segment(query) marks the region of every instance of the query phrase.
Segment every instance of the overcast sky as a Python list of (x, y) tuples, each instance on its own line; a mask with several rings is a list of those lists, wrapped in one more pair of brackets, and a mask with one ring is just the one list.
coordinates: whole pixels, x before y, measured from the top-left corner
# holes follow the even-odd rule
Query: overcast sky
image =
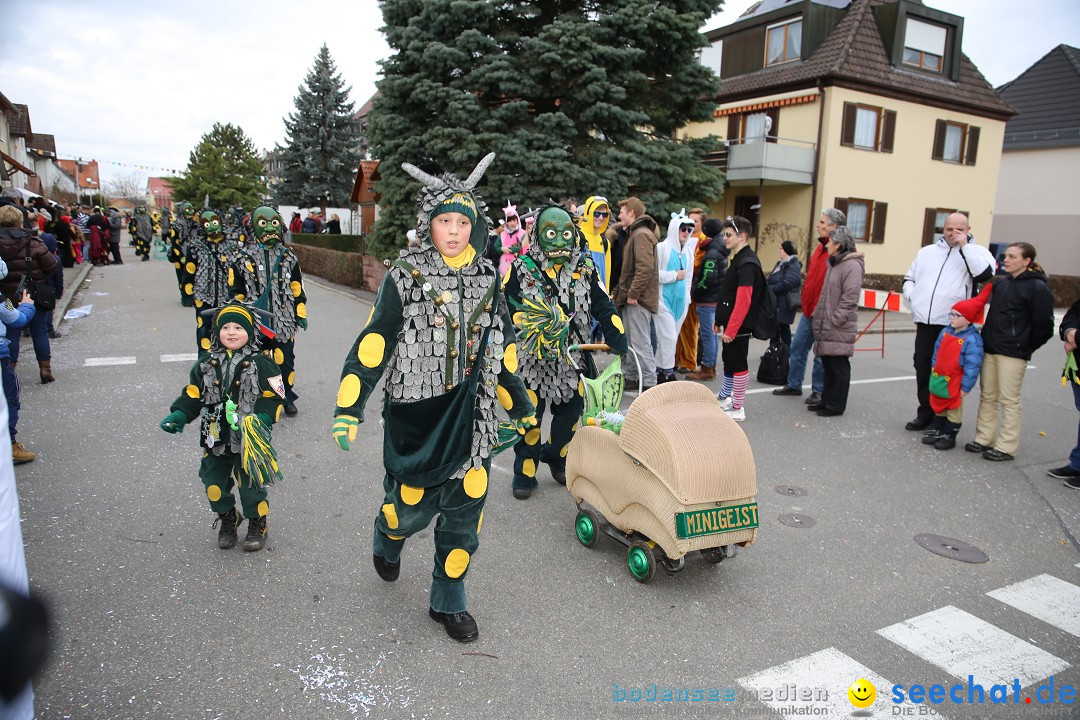
[[(190, 151), (215, 121), (240, 125), (261, 151), (284, 141), (283, 117), (293, 109), (293, 100), (320, 47), (326, 43), (358, 109), (374, 92), (379, 60), (390, 52), (379, 30), (383, 20), (376, 1), (190, 0), (179, 4), (123, 0), (0, 0), (3, 34), (0, 38), (0, 91), (13, 102), (29, 105), (33, 131), (54, 134), (60, 156), (98, 159), (104, 183), (119, 173), (166, 174), (165, 169), (184, 170)], [(1074, 0), (926, 0), (927, 5), (965, 17), (963, 50), (995, 87), (1012, 79), (1060, 43), (1080, 47), (1080, 4)], [(703, 30), (727, 25), (752, 4), (753, 0), (732, 0)]]

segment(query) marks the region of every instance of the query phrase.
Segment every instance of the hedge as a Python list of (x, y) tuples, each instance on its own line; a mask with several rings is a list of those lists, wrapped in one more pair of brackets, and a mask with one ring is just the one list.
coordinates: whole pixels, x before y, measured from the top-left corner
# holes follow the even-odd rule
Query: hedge
[(348, 253), (357, 253), (362, 255), (367, 253), (367, 247), (366, 236), (360, 235), (338, 234), (315, 234), (293, 233), (291, 239), (292, 243), (321, 248)]

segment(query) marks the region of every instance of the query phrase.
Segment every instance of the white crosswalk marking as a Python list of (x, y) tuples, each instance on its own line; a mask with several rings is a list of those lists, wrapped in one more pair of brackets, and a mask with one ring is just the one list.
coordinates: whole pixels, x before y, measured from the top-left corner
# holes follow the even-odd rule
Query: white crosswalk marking
[(86, 358), (84, 361), (84, 367), (114, 366), (115, 365), (131, 365), (136, 364), (136, 356), (124, 356), (122, 357), (112, 357)]
[[(737, 683), (745, 689), (756, 693), (760, 701), (779, 713), (834, 718), (849, 717), (855, 709), (847, 696), (847, 690), (858, 679), (865, 679), (875, 686), (877, 698), (870, 710), (895, 706), (888, 700), (893, 683), (835, 648), (828, 648), (807, 656), (737, 679)], [(777, 699), (780, 690), (788, 690), (784, 700)], [(803, 699), (803, 691), (808, 691), (810, 697)], [(936, 714), (934, 718), (942, 718), (942, 714)]]
[(181, 353), (177, 354), (160, 354), (160, 361), (164, 363), (171, 362), (194, 362), (197, 358), (197, 353)]
[(984, 686), (1009, 683), (1018, 678), (1023, 688), (1069, 667), (1069, 663), (1006, 632), (964, 611), (952, 606), (945, 607), (879, 630), (879, 634), (960, 679), (965, 680), (971, 675)]
[(1047, 574), (1043, 574), (1024, 581), (986, 593), (991, 597), (1005, 603), (1075, 636), (1080, 637), (1080, 587)]

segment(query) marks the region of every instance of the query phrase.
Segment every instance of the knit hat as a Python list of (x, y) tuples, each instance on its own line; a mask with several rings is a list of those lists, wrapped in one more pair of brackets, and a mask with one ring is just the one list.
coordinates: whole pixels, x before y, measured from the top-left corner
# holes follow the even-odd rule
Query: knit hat
[(227, 304), (216, 311), (214, 315), (214, 330), (217, 334), (224, 325), (231, 322), (236, 323), (243, 327), (248, 334), (249, 338), (253, 335), (254, 321), (254, 317), (251, 310), (236, 302), (232, 302)]
[(439, 215), (451, 212), (457, 212), (462, 214), (468, 216), (472, 224), (476, 224), (477, 212), (476, 203), (471, 193), (465, 192), (456, 192), (436, 206), (429, 215), (429, 222)]
[(954, 310), (966, 318), (969, 322), (974, 324), (983, 322), (983, 313), (986, 303), (986, 298), (977, 295), (976, 297), (957, 302), (953, 307)]
[(790, 240), (786, 240), (781, 243), (781, 247), (788, 256), (795, 256), (797, 253), (794, 245)]
[(718, 219), (710, 218), (705, 220), (702, 226), (702, 233), (709, 238), (714, 238), (722, 233), (722, 222)]

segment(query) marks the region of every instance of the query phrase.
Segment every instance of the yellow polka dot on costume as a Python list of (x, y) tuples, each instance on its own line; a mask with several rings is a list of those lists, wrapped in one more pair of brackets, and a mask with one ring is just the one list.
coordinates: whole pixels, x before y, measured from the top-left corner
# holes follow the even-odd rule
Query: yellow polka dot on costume
[(374, 305), (369, 314), (369, 316), (366, 322), (364, 327), (366, 328), (368, 324), (370, 324), (371, 321), (374, 315), (375, 309)]
[(197, 318), (197, 326), (198, 328), (202, 328), (204, 323), (204, 318), (200, 316), (200, 317)]
[(207, 496), (210, 501), (214, 502), (219, 501), (222, 495), (222, 492), (220, 487), (216, 485), (209, 485), (207, 488)]
[(534, 390), (526, 388), (526, 392), (528, 397), (530, 401), (534, 406), (538, 405), (538, 397)]
[(517, 350), (516, 343), (512, 343), (504, 349), (503, 362), (504, 367), (511, 373), (517, 372), (518, 364)]
[(295, 308), (297, 317), (306, 319), (307, 316), (306, 311), (306, 303), (298, 303)]
[(243, 293), (239, 293), (235, 296), (237, 300), (241, 301), (245, 300), (245, 296)]
[(555, 269), (551, 267), (549, 267), (545, 271), (549, 278), (554, 279), (555, 279), (557, 273)]
[(577, 431), (580, 427), (580, 422), (576, 422), (572, 425), (571, 432), (573, 433)]
[(463, 488), (467, 495), (472, 498), (479, 498), (483, 496), (486, 491), (488, 484), (488, 474), (485, 468), (481, 467), (479, 468), (472, 468), (466, 472), (463, 482)]
[(188, 385), (185, 389), (185, 394), (189, 397), (194, 399), (198, 399), (201, 395), (198, 387), (194, 385)]
[(365, 367), (372, 368), (376, 368), (382, 363), (384, 356), (386, 342), (384, 337), (380, 334), (376, 332), (371, 332), (364, 336), (358, 345), (357, 354), (359, 360)]
[(291, 371), (288, 376), (287, 378), (287, 382), (290, 386), (294, 384), (295, 376), (295, 371)]
[(523, 461), (522, 472), (526, 477), (535, 477), (536, 468), (535, 461), (532, 459), (527, 459)]
[(397, 529), (399, 524), (398, 519), (394, 505), (387, 503), (388, 504), (383, 504), (381, 510), (388, 527), (391, 529)]
[(392, 540), (396, 541), (400, 541), (404, 539), (404, 537), (402, 536), (398, 536), (389, 534), (385, 534), (386, 537)]
[(525, 316), (524, 312), (518, 312), (514, 313), (512, 317), (512, 321), (516, 326), (520, 326), (524, 321)]
[[(195, 273), (196, 269), (195, 264), (191, 262), (187, 262), (184, 269), (187, 273), (191, 274)], [(190, 287), (190, 283), (189, 285), (186, 287)]]
[(211, 343), (209, 338), (202, 338), (199, 344), (203, 350), (209, 350)]
[(257, 512), (259, 517), (265, 517), (268, 513), (268, 503), (265, 499), (258, 504), (257, 508)]
[(568, 452), (569, 444), (567, 444), (562, 447), (559, 453), (560, 457), (565, 458)]
[[(198, 308), (202, 308), (204, 304), (202, 300), (196, 299), (195, 300), (195, 307)], [(191, 294), (190, 292), (187, 294)]]
[(361, 389), (361, 383), (359, 377), (354, 374), (349, 374), (342, 379), (339, 388), (337, 398), (337, 405), (340, 407), (350, 407), (355, 404), (359, 397)]
[(284, 407), (283, 405), (278, 405), (275, 415), (275, 423), (279, 421), (281, 417)]
[(192, 283), (188, 283), (184, 285), (184, 293), (187, 295), (192, 295), (193, 293), (193, 285)]
[(284, 356), (283, 351), (279, 348), (274, 348), (272, 358), (279, 366), (284, 360)]
[(582, 396), (584, 396), (584, 388), (583, 381), (579, 379), (578, 390), (578, 394)]
[(618, 331), (625, 333), (624, 325), (621, 319), (616, 313), (611, 316), (611, 322)]
[(539, 441), (541, 434), (540, 428), (533, 428), (525, 434), (524, 440), (527, 445), (535, 445)]
[(499, 403), (504, 409), (509, 410), (513, 407), (513, 400), (509, 393), (503, 386), (499, 385), (496, 389), (496, 393)]
[(234, 270), (231, 268), (229, 268), (227, 278), (227, 284), (231, 287), (234, 283)]
[(292, 293), (294, 297), (299, 297), (302, 291), (302, 287), (299, 281), (292, 281), (290, 284), (290, 288)]
[(260, 394), (265, 398), (271, 398), (276, 396), (275, 392), (271, 390), (265, 390)]
[(409, 505), (416, 505), (423, 498), (424, 492), (424, 488), (418, 488), (402, 484), (400, 487), (400, 494), (402, 501)]
[(447, 576), (451, 578), (459, 578), (466, 570), (470, 560), (470, 556), (468, 552), (460, 548), (456, 548), (448, 554), (444, 564), (444, 570)]

